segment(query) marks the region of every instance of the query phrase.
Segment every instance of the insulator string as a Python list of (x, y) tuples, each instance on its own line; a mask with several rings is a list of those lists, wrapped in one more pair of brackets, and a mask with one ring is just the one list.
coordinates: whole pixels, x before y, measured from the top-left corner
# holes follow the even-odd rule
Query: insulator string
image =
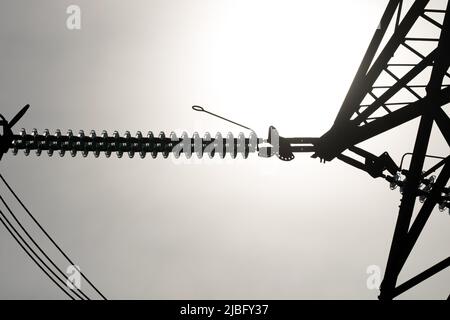
[(53, 135), (47, 128), (40, 135), (35, 128), (29, 135), (23, 128), (19, 134), (14, 136), (10, 147), (15, 156), (21, 149), (27, 157), (33, 150), (38, 157), (44, 152), (50, 157), (57, 153), (62, 157), (69, 153), (73, 158), (78, 154), (87, 157), (90, 153), (97, 157), (103, 154), (109, 158), (114, 152), (119, 159), (126, 153), (131, 159), (137, 154), (144, 159), (149, 152), (154, 159), (159, 153), (166, 159), (171, 152), (177, 159), (182, 153), (189, 159), (194, 153), (199, 159), (206, 155), (212, 158), (217, 155), (223, 158), (228, 154), (233, 159), (240, 154), (245, 160), (249, 154), (258, 151), (258, 146), (263, 140), (258, 138), (253, 131), (247, 138), (241, 131), (236, 138), (231, 132), (224, 137), (219, 132), (213, 138), (207, 131), (202, 138), (196, 131), (191, 138), (185, 131), (179, 138), (173, 131), (169, 136), (162, 132), (156, 136), (150, 131), (145, 137), (139, 130), (133, 137), (128, 130), (122, 137), (116, 130), (111, 136), (105, 130), (98, 136), (93, 129), (88, 135), (81, 129), (76, 136), (71, 129), (64, 136), (58, 128)]

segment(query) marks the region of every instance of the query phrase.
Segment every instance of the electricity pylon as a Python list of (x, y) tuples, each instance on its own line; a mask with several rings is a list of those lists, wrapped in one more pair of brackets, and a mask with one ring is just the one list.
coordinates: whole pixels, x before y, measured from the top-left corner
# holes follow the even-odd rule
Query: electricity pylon
[[(35, 130), (29, 135), (24, 129), (18, 134), (13, 133), (12, 128), (27, 110), (27, 105), (9, 123), (2, 115), (3, 135), (0, 139), (0, 157), (11, 149), (15, 155), (21, 149), (27, 156), (33, 149), (39, 156), (44, 150), (50, 156), (57, 152), (62, 156), (69, 152), (73, 157), (79, 152), (85, 157), (92, 152), (96, 158), (103, 152), (107, 158), (114, 152), (119, 158), (126, 152), (130, 158), (137, 154), (144, 158), (148, 152), (154, 158), (161, 153), (165, 159), (172, 153), (176, 158), (183, 154), (189, 158), (193, 154), (225, 157), (228, 153), (233, 159), (240, 154), (246, 159), (251, 152), (263, 157), (276, 156), (284, 161), (293, 161), (295, 153), (310, 152), (312, 157), (327, 161), (338, 159), (369, 174), (372, 178), (382, 178), (388, 181), (392, 189), (399, 187), (401, 191), (401, 203), (379, 298), (385, 300), (394, 298), (437, 273), (450, 266), (450, 256), (437, 264), (402, 284), (398, 285), (398, 277), (432, 212), (436, 206), (443, 211), (450, 209), (450, 189), (447, 185), (450, 173), (450, 157), (449, 152), (439, 157), (440, 161), (428, 168), (424, 168), (432, 128), (435, 124), (450, 147), (450, 120), (443, 108), (450, 103), (450, 2), (445, 0), (442, 8), (430, 7), (429, 0), (415, 0), (407, 9), (407, 0), (390, 0), (334, 123), (328, 132), (318, 138), (283, 138), (274, 127), (270, 127), (268, 139), (260, 139), (249, 127), (241, 126), (252, 131), (249, 137), (216, 134), (214, 138), (208, 133), (202, 138), (196, 133), (190, 138), (185, 132), (179, 139), (174, 132), (167, 136), (162, 132), (156, 137), (151, 131), (144, 137), (140, 131), (134, 137), (127, 131), (123, 137), (116, 132), (111, 136), (105, 131), (98, 136), (92, 130), (88, 136), (81, 131), (75, 136), (71, 130), (64, 136), (58, 129), (53, 136), (46, 129), (42, 135)], [(420, 119), (410, 165), (407, 170), (396, 164), (387, 152), (377, 156), (357, 146), (360, 143), (400, 126), (414, 119)], [(416, 218), (412, 219), (417, 200), (422, 203)], [(429, 24), (424, 35), (417, 27), (420, 23)], [(410, 54), (409, 61), (396, 61), (401, 57)], [(210, 113), (201, 107), (194, 105), (193, 110)], [(359, 161), (345, 153), (349, 152), (365, 160)], [(433, 174), (439, 172), (437, 179)]]

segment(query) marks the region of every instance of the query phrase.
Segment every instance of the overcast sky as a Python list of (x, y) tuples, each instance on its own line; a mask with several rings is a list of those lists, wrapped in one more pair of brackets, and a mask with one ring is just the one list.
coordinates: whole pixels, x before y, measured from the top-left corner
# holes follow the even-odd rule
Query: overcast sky
[[(21, 153), (17, 158), (8, 153), (0, 163), (0, 170), (39, 220), (108, 298), (169, 299), (272, 299), (337, 298), (376, 299), (379, 291), (367, 289), (367, 267), (371, 265), (385, 266), (400, 199), (399, 190), (391, 191), (385, 181), (371, 179), (368, 175), (338, 161), (324, 164), (301, 153), (290, 163), (253, 156), (246, 160), (181, 163), (168, 159), (106, 159), (35, 156), (26, 157)], [(31, 108), (15, 129), (86, 130), (130, 131), (177, 132), (240, 132), (238, 127), (190, 110), (196, 104), (255, 129), (260, 136), (265, 136), (270, 125), (276, 126), (282, 136), (320, 136), (330, 128), (388, 1), (384, 0), (297, 1), (281, 0), (145, 0), (122, 1), (114, 0), (41, 1), (7, 0), (0, 2), (0, 112), (10, 119), (24, 104), (31, 103)], [(64, 297), (1, 227), (0, 232), (0, 299), (59, 299)], [(400, 278), (401, 282), (448, 256), (450, 217), (435, 210)], [(412, 151), (417, 121), (413, 121), (364, 145), (376, 155), (388, 150), (398, 164), (403, 153)], [(449, 295), (450, 270), (446, 270), (403, 296), (407, 298), (445, 298)], [(81, 8), (81, 30), (68, 30), (66, 8), (75, 3)], [(437, 134), (433, 134), (429, 154), (448, 155), (448, 146)], [(34, 232), (53, 256), (58, 255), (39, 234)], [(32, 226), (17, 206), (13, 205), (19, 217)], [(58, 262), (64, 270), (68, 263), (57, 257)], [(438, 7), (446, 1), (434, 1)]]

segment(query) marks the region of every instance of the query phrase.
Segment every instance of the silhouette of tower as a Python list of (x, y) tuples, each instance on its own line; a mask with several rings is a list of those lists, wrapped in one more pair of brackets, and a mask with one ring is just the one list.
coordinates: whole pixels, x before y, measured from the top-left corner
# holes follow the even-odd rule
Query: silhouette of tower
[[(388, 5), (341, 108), (331, 129), (317, 141), (315, 155), (328, 161), (337, 158), (366, 171), (375, 177), (381, 177), (385, 169), (395, 177), (391, 181), (394, 185), (399, 182), (398, 175), (403, 174), (406, 178), (400, 183), (402, 190), (402, 199), (385, 273), (381, 288), (380, 299), (391, 299), (437, 273), (450, 265), (450, 257), (446, 259), (403, 284), (397, 286), (397, 279), (418, 238), (434, 208), (439, 205), (441, 209), (448, 207), (449, 191), (446, 187), (450, 172), (449, 154), (435, 166), (424, 171), (425, 158), (433, 125), (437, 125), (440, 133), (450, 146), (450, 119), (442, 108), (450, 102), (449, 74), (450, 54), (450, 26), (449, 1), (442, 8), (430, 7), (430, 0), (415, 0), (407, 11), (404, 7), (406, 1), (391, 0)], [(357, 144), (396, 127), (416, 118), (420, 118), (415, 144), (409, 169), (401, 172), (386, 153), (378, 157), (354, 146)], [(366, 159), (364, 164), (341, 153), (347, 149)], [(423, 201), (417, 217), (412, 221), (414, 207), (418, 204), (417, 197)], [(429, 175), (442, 166), (441, 171), (436, 180)], [(398, 61), (397, 56), (408, 57), (408, 61)], [(429, 24), (424, 28), (417, 28), (421, 24)], [(379, 46), (386, 40), (384, 47)], [(392, 34), (388, 37), (389, 29)]]

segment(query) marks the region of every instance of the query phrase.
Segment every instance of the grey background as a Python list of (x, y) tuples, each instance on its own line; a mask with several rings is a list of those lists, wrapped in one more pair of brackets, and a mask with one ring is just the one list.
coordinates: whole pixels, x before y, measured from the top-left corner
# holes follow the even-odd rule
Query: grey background
[[(1, 170), (35, 215), (82, 269), (109, 298), (163, 298), (266, 299), (341, 298), (375, 299), (378, 292), (366, 288), (366, 268), (371, 265), (385, 266), (399, 203), (399, 191), (390, 191), (388, 185), (337, 161), (323, 165), (303, 154), (291, 163), (253, 157), (245, 161), (205, 161), (190, 164), (160, 159), (95, 159), (24, 156), (13, 157), (9, 153), (1, 162)], [(330, 127), (387, 3), (379, 0), (275, 1), (176, 0), (128, 1), (109, 0), (47, 1), (2, 0), (0, 4), (0, 111), (9, 119), (27, 102), (32, 106), (17, 128), (91, 130), (147, 131), (238, 132), (239, 128), (192, 111), (191, 105), (196, 104), (249, 126), (265, 137), (268, 125), (275, 125), (283, 136), (320, 136)], [(0, 232), (0, 299), (29, 299), (65, 298), (25, 255), (3, 228)], [(436, 211), (399, 279), (403, 281), (447, 256), (450, 231), (449, 217)], [(376, 154), (388, 150), (396, 161), (412, 148), (417, 122), (413, 121), (363, 145)], [(450, 272), (446, 270), (402, 297), (407, 298), (443, 298), (449, 295)], [(82, 9), (82, 30), (73, 32), (66, 29), (66, 7), (77, 3)], [(448, 154), (448, 147), (438, 135), (433, 135), (429, 154)], [(68, 264), (58, 259), (63, 269)], [(36, 233), (48, 249), (48, 243)]]

